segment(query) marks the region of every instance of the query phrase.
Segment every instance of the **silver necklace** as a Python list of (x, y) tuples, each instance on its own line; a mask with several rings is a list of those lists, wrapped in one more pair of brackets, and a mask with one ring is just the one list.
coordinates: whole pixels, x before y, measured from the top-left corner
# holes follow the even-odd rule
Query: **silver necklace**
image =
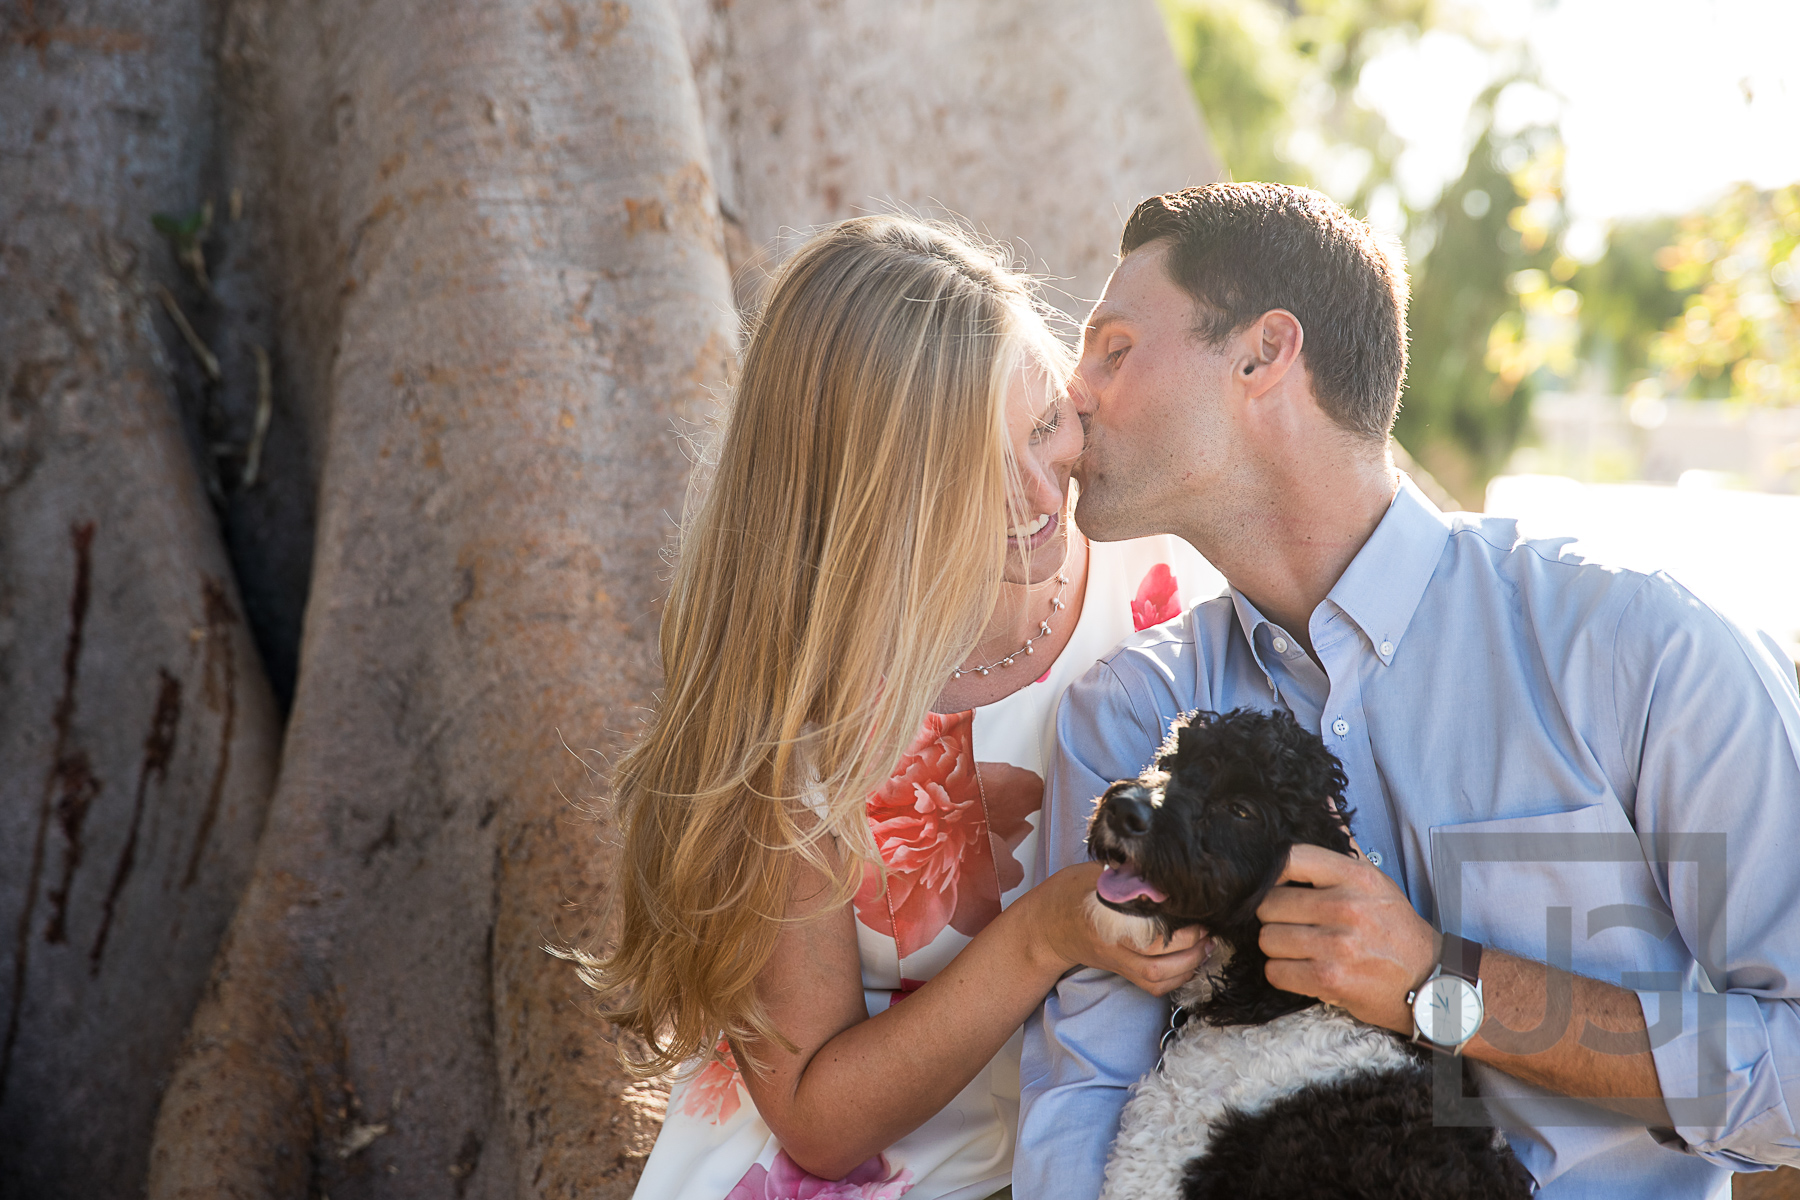
[(966, 674), (976, 674), (985, 677), (993, 670), (1012, 666), (1018, 656), (1029, 656), (1034, 653), (1033, 644), (1052, 633), (1049, 617), (1065, 607), (1063, 597), (1069, 582), (1066, 574), (1059, 572), (1055, 578), (1061, 587), (1052, 599), (1050, 612), (1040, 624), (1036, 635), (1026, 640), (1022, 647), (986, 665), (960, 668), (953, 672), (953, 681), (959, 680)]

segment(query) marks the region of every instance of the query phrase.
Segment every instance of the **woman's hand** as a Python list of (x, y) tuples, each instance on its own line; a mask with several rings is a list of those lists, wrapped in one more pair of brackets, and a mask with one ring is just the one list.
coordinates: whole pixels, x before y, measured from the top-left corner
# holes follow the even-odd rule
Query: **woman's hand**
[(1034, 952), (1054, 957), (1059, 963), (1057, 974), (1077, 966), (1090, 966), (1118, 974), (1153, 995), (1164, 995), (1184, 985), (1206, 960), (1213, 944), (1203, 928), (1187, 927), (1145, 949), (1119, 939), (1120, 931), (1098, 915), (1112, 912), (1099, 905), (1094, 888), (1103, 868), (1099, 863), (1083, 863), (1062, 869), (1021, 898), (1017, 905), (1030, 905)]

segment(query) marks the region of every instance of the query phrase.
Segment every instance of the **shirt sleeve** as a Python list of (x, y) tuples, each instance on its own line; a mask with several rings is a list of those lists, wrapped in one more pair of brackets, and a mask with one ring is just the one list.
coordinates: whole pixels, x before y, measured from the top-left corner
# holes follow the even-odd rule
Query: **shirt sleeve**
[[(1112, 974), (1083, 968), (1064, 977), (1025, 1027), (1022, 1059), (1020, 1128), (1013, 1175), (1014, 1195), (1021, 1200), (1088, 1200), (1099, 1195), (1107, 1157), (1131, 1085), (1157, 1064), (1159, 1034), (1168, 1017), (1168, 1004)], [(1103, 660), (1068, 690), (1057, 717), (1057, 742), (1039, 846), (1041, 876), (1086, 859), (1086, 824), (1094, 802), (1113, 780), (1137, 775), (1162, 741), (1162, 716), (1153, 709), (1141, 711), (1112, 667)]]
[(1771, 645), (1721, 618), (1666, 575), (1648, 578), (1622, 614), (1614, 657), (1613, 681), (1622, 752), (1636, 774), (1635, 816), (1640, 838), (1664, 848), (1659, 870), (1678, 929), (1704, 974), (1703, 991), (1640, 991), (1658, 1077), (1678, 1135), (1689, 1150), (1722, 1167), (1740, 1171), (1800, 1162), (1795, 1116), (1800, 1105), (1800, 877), (1800, 703), (1793, 666)]

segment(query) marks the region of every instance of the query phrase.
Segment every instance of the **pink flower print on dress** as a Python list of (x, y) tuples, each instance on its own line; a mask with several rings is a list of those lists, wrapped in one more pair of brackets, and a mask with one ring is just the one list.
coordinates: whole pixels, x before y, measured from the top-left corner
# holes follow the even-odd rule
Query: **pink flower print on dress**
[(927, 715), (921, 735), (884, 786), (868, 799), (867, 812), (875, 842), (887, 871), (885, 893), (879, 871), (870, 863), (854, 902), (858, 918), (866, 927), (894, 938), (901, 959), (924, 948), (948, 926), (971, 938), (1001, 911), (1001, 895), (1023, 882), (1024, 870), (1013, 853), (1029, 831), (1028, 816), (1041, 808), (1043, 783), (1036, 773), (1002, 763), (981, 763), (978, 779), (972, 740), (973, 712)]
[(783, 1151), (779, 1151), (771, 1168), (754, 1164), (724, 1200), (898, 1200), (911, 1186), (911, 1171), (902, 1168), (890, 1174), (885, 1156), (878, 1155), (866, 1161), (841, 1180), (829, 1181), (806, 1173)]
[(740, 1108), (742, 1101), (742, 1087), (740, 1073), (728, 1041), (721, 1040), (715, 1052), (716, 1056), (691, 1080), (679, 1110), (685, 1115), (720, 1124), (730, 1120)]
[(1181, 608), (1177, 581), (1167, 564), (1157, 563), (1149, 570), (1140, 585), (1130, 607), (1135, 630), (1141, 631), (1180, 615)]

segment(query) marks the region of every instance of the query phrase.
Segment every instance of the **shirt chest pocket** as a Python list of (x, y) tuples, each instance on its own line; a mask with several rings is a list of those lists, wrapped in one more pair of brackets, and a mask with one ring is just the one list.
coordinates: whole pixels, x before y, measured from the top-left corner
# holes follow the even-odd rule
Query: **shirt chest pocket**
[(1521, 956), (1632, 989), (1677, 990), (1692, 960), (1635, 831), (1616, 805), (1606, 801), (1573, 810), (1433, 827), (1430, 832), (1433, 882), (1438, 915), (1443, 929)]

